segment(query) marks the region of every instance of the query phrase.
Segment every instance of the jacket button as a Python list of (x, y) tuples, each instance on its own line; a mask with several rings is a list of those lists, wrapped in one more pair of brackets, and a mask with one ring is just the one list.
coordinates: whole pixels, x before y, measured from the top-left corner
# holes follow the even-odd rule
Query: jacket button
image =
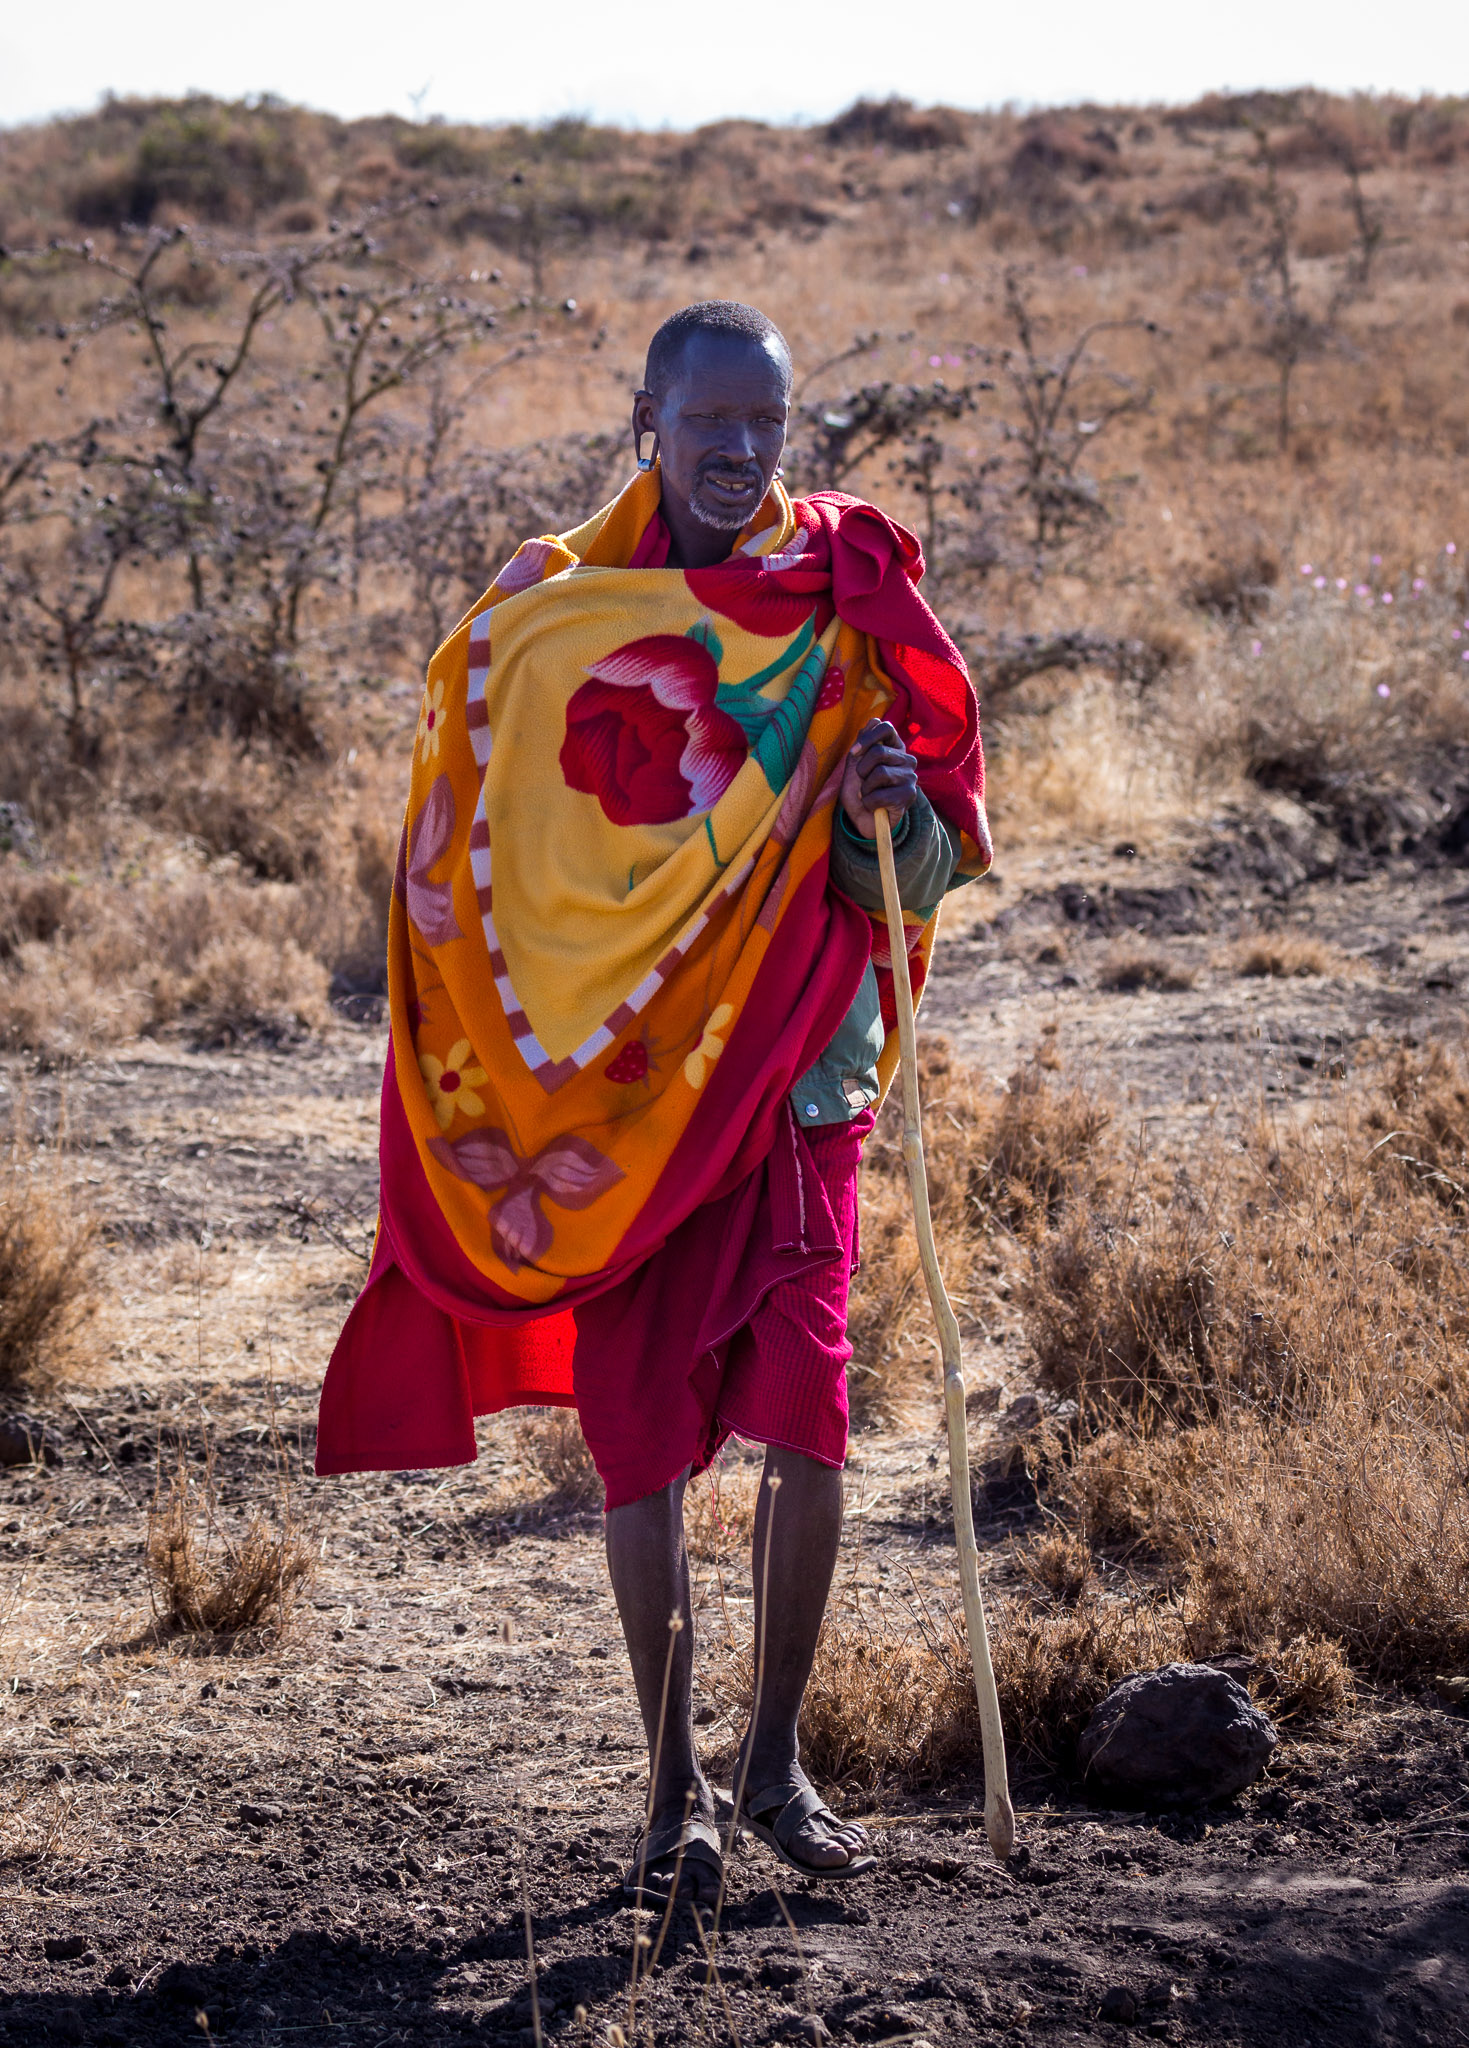
[(804, 1112), (807, 1116), (813, 1118), (819, 1114), (818, 1105), (814, 1102), (810, 1102), (805, 1105)]

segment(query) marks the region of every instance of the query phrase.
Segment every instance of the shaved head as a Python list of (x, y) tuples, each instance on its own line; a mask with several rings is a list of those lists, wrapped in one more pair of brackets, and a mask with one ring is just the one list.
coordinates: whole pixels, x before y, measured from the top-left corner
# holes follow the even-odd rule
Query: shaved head
[(756, 308), (738, 301), (716, 300), (690, 304), (666, 319), (652, 337), (646, 360), (644, 390), (661, 400), (681, 372), (687, 349), (695, 337), (741, 342), (758, 348), (781, 367), (787, 391), (791, 381), (791, 351), (776, 324)]

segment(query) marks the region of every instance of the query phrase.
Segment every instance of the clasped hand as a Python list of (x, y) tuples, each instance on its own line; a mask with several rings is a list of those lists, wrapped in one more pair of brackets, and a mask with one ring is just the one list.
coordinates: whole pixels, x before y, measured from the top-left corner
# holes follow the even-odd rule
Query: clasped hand
[(917, 762), (904, 746), (895, 728), (885, 720), (873, 719), (864, 727), (850, 751), (845, 764), (840, 799), (844, 813), (855, 830), (866, 839), (876, 838), (875, 811), (886, 808), (894, 825), (918, 797)]

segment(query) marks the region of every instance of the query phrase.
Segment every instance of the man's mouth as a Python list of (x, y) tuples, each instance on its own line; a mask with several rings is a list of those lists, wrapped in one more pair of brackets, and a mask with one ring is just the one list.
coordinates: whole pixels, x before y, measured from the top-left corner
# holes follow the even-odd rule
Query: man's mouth
[(747, 498), (759, 490), (759, 475), (750, 472), (736, 473), (706, 472), (703, 481), (705, 486), (721, 497), (733, 500)]

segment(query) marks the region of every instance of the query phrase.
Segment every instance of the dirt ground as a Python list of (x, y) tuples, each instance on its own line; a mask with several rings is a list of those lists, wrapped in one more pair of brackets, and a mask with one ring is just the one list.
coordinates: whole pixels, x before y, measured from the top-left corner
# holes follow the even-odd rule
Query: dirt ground
[[(279, 1050), (145, 1042), (67, 1072), (4, 1068), (4, 1092), (44, 1124), (64, 1114), (109, 1242), (106, 1370), (51, 1411), (64, 1462), (0, 1471), (0, 2039), (10, 2042), (422, 2043), (535, 2040), (526, 1921), (545, 2039), (603, 2044), (629, 2025), (629, 1966), (639, 1928), (618, 1889), (644, 1785), (639, 1732), (593, 1512), (535, 1498), (514, 1420), (482, 1424), (480, 1463), (462, 1471), (317, 1482), (308, 1477), (316, 1391), (373, 1216), (380, 1025), (342, 1020), (325, 1037)], [(1015, 1758), (1020, 1848), (1003, 1870), (988, 1856), (975, 1782), (870, 1813), (880, 1868), (847, 1886), (788, 1883), (762, 1848), (736, 1853), (711, 1973), (702, 1930), (676, 1914), (636, 2008), (656, 2040), (1099, 2043), (1122, 2035), (1196, 2044), (1469, 2044), (1469, 1722), (1430, 1696), (1365, 1695), (1351, 1727), (1330, 1742), (1283, 1739), (1266, 1779), (1226, 1807), (1177, 1818), (1107, 1812)], [(1457, 1031), (1469, 958), (1469, 892), (1461, 869), (1402, 861), (1356, 871), (1284, 803), (1249, 825), (1222, 817), (1166, 857), (1107, 850), (1010, 862), (952, 915), (924, 1019), (998, 1080), (1048, 1032), (1066, 1065), (1115, 1097), (1119, 1146), (1267, 1108), (1286, 1117), (1371, 1042)], [(142, 1546), (156, 1474), (211, 1457), (224, 1509), (289, 1479), (321, 1560), (291, 1637), (257, 1652), (207, 1655), (152, 1637)], [(896, 1601), (953, 1588), (937, 1406), (930, 1425), (854, 1441), (838, 1601)], [(749, 1628), (749, 1574), (733, 1548), (723, 1570), (697, 1565), (700, 1628), (709, 1652)], [(1000, 1299), (966, 1338), (975, 1374), (1021, 1392), (1027, 1367), (1014, 1310)], [(1240, 974), (1238, 942), (1264, 931), (1315, 942), (1327, 971), (1276, 980)], [(990, 1577), (1002, 1585), (1017, 1513), (979, 1499)], [(1109, 987), (1140, 957), (1183, 986)], [(700, 1712), (712, 1753), (727, 1755), (731, 1732), (708, 1697)], [(1100, 2017), (1117, 1990), (1130, 1994), (1132, 2021)]]

